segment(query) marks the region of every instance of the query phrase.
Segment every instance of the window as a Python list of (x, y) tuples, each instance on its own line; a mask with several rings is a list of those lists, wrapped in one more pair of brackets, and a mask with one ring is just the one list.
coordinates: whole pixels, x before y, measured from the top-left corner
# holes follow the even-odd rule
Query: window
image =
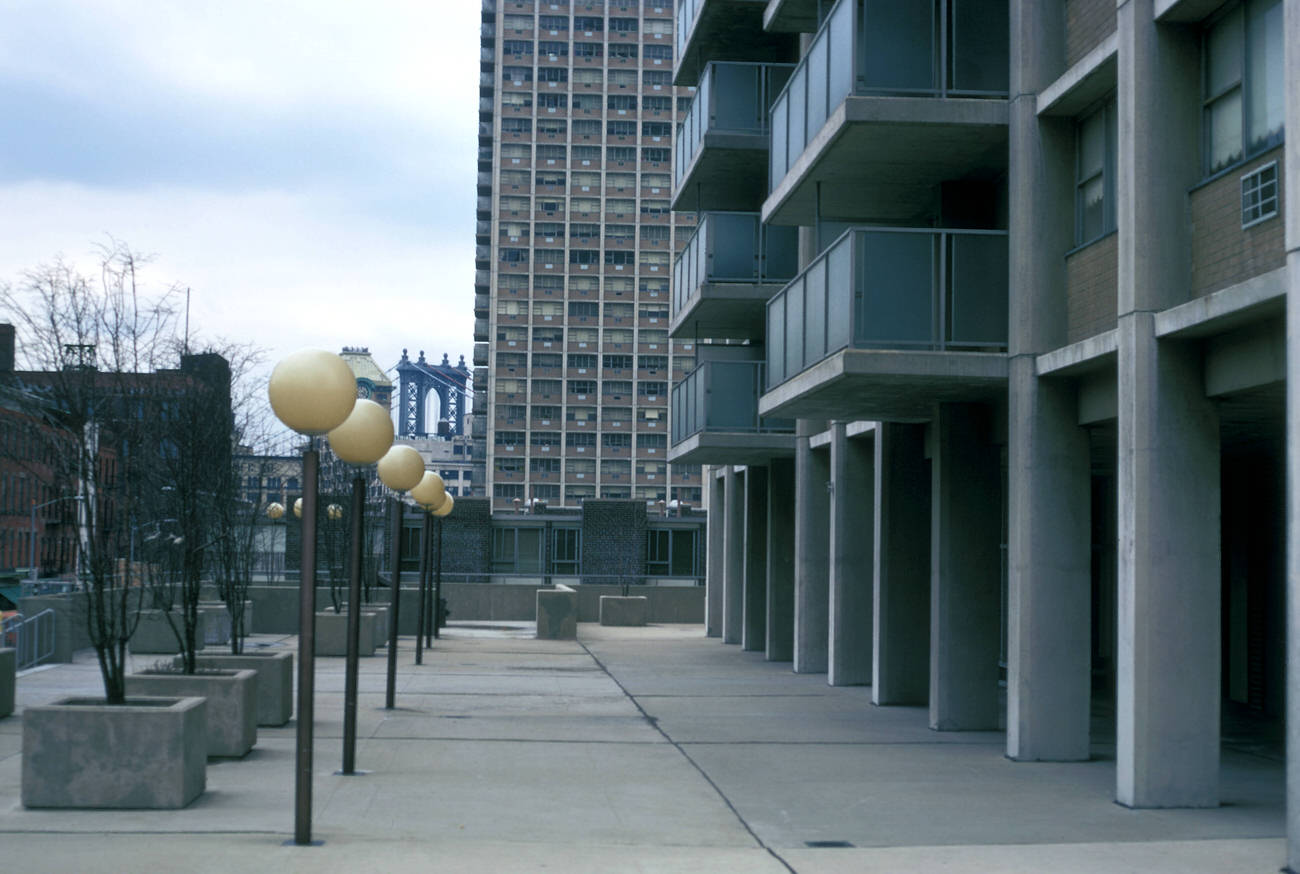
[(627, 147), (611, 146), (609, 149), (608, 160), (618, 164), (622, 164), (636, 161), (637, 151), (635, 147)]
[(580, 119), (573, 122), (573, 135), (576, 137), (599, 137), (601, 133), (601, 123), (597, 120), (584, 120)]
[(524, 432), (516, 431), (508, 431), (498, 430), (495, 434), (495, 444), (502, 446), (512, 446), (523, 445), (525, 436)]
[(668, 45), (648, 44), (644, 46), (644, 58), (660, 61), (671, 61), (673, 56), (672, 47)]
[(1116, 226), (1114, 180), (1117, 144), (1115, 96), (1111, 96), (1100, 106), (1080, 120), (1076, 130), (1076, 190), (1075, 194), (1076, 222), (1075, 244), (1084, 245), (1114, 230)]
[(608, 354), (603, 356), (603, 366), (607, 369), (631, 369), (633, 365), (633, 359), (631, 355)]
[[(563, 137), (567, 131), (567, 121), (563, 119), (553, 118), (539, 118), (537, 121), (537, 135), (559, 136)], [(503, 130), (504, 128), (504, 123), (509, 119), (503, 119)]]
[(494, 485), (494, 496), (498, 498), (510, 499), (517, 498), (521, 498), (523, 493), (523, 484), (498, 483)]
[(1203, 43), (1203, 114), (1205, 167), (1207, 174), (1212, 174), (1250, 155), (1271, 147), (1282, 141), (1284, 113), (1283, 47), (1283, 5), (1281, 0), (1244, 0), (1216, 19), (1206, 32)]
[(652, 147), (647, 147), (642, 149), (642, 160), (646, 163), (657, 164), (667, 163), (670, 159), (670, 150), (666, 148)]
[(1277, 161), (1272, 161), (1241, 178), (1242, 198), (1242, 228), (1246, 228), (1277, 215), (1279, 207)]
[(603, 74), (600, 68), (583, 67), (574, 69), (572, 73), (572, 81), (576, 84), (598, 87), (602, 85), (603, 81)]
[(637, 97), (634, 95), (627, 95), (616, 94), (607, 96), (607, 107), (610, 111), (635, 112), (637, 107)]
[(529, 31), (533, 29), (533, 21), (531, 15), (524, 15), (506, 14), (503, 19), (503, 27), (508, 30), (525, 31)]
[(646, 87), (655, 88), (661, 88), (671, 85), (671, 73), (664, 71), (645, 71), (643, 74), (643, 83)]
[(568, 311), (570, 318), (596, 318), (599, 314), (599, 304), (596, 302), (578, 301), (570, 301), (568, 304)]
[(642, 98), (642, 107), (644, 112), (662, 113), (671, 112), (673, 108), (673, 101), (671, 97), (661, 96), (646, 96)]
[(604, 254), (604, 263), (612, 265), (631, 265), (635, 264), (635, 252), (627, 250), (606, 250)]
[[(637, 84), (637, 75), (635, 70), (627, 70), (611, 69), (608, 73), (609, 82), (611, 86), (615, 86), (621, 88), (635, 88)], [(634, 53), (631, 57), (635, 57)]]
[(600, 234), (600, 225), (593, 223), (575, 223), (570, 224), (569, 234), (571, 239), (586, 240), (595, 240), (599, 238)]
[(589, 34), (592, 34), (603, 31), (603, 22), (602, 18), (595, 16), (575, 16), (574, 21), (574, 30)]
[(569, 473), (578, 477), (595, 476), (596, 472), (596, 463), (594, 459), (577, 459), (568, 459), (566, 466)]
[(503, 117), (501, 121), (501, 129), (504, 134), (520, 134), (525, 135), (531, 133), (532, 129), (532, 119), (523, 118)]
[(634, 173), (611, 172), (607, 174), (606, 183), (607, 188), (619, 191), (634, 189), (636, 184), (636, 177)]
[(561, 380), (555, 379), (532, 379), (532, 390), (533, 394), (542, 396), (559, 395), (562, 390), (562, 384)]
[(496, 358), (496, 367), (510, 369), (526, 367), (526, 353), (502, 352), (498, 352)]
[(502, 75), (503, 81), (511, 82), (517, 85), (521, 85), (532, 81), (532, 68), (524, 66), (503, 66), (502, 71)]
[[(550, 573), (576, 575), (580, 573), (581, 534), (580, 528), (562, 527), (553, 527), (551, 531), (550, 558)], [(558, 487), (556, 487), (557, 492), (555, 496), (558, 500)], [(574, 494), (570, 488), (570, 495)]]
[(528, 263), (528, 250), (520, 248), (503, 248), (499, 248), (499, 260), (504, 263), (517, 263), (524, 264)]
[(564, 249), (545, 249), (539, 248), (534, 251), (534, 257), (535, 263), (547, 266), (551, 266), (564, 263)]
[(558, 301), (535, 301), (532, 307), (534, 314), (551, 318), (563, 315), (563, 304)]
[(652, 121), (642, 122), (642, 135), (646, 137), (667, 137), (671, 135), (672, 126), (670, 122)]
[(634, 137), (636, 134), (636, 125), (635, 121), (615, 120), (607, 121), (607, 134), (611, 137)]
[(568, 503), (573, 504), (581, 504), (583, 500), (590, 498), (594, 498), (596, 494), (596, 490), (594, 485), (568, 485), (565, 490)]
[(568, 56), (568, 43), (561, 41), (542, 41), (538, 43), (537, 50), (540, 55), (546, 55), (553, 59), (563, 58)]
[[(535, 352), (533, 355), (533, 366), (536, 368), (557, 368), (562, 366), (562, 355), (555, 353), (547, 353)], [(557, 338), (561, 333), (561, 329), (547, 329), (554, 331)]]
[(503, 40), (503, 55), (506, 57), (531, 57), (533, 53), (533, 42), (526, 40)]
[(594, 394), (596, 388), (596, 384), (594, 380), (575, 379), (568, 380), (568, 393), (578, 395), (587, 395)]
[(634, 33), (638, 32), (638, 20), (635, 18), (611, 17), (609, 20), (609, 29), (612, 32), (627, 33)]
[(538, 94), (537, 101), (537, 105), (541, 108), (550, 110), (567, 108), (568, 102), (567, 94), (561, 93), (555, 93), (543, 92)]
[(561, 469), (561, 459), (550, 457), (545, 458), (534, 458), (530, 460), (529, 466), (531, 473), (552, 474), (559, 474)]
[(537, 72), (537, 81), (549, 83), (567, 83), (568, 79), (568, 70), (563, 67), (540, 67)]
[(587, 432), (566, 432), (566, 446), (572, 448), (594, 448), (596, 444), (596, 434)]
[(603, 56), (603, 47), (601, 43), (575, 42), (573, 46), (573, 53), (575, 57), (584, 58), (599, 58)]
[[(607, 449), (630, 449), (632, 441), (632, 435), (629, 433), (604, 433), (602, 436), (602, 445)], [(621, 462), (626, 466), (627, 462)]]
[(574, 110), (586, 112), (587, 114), (598, 113), (601, 105), (599, 95), (595, 94), (585, 94), (577, 93), (573, 95), (572, 106)]
[(572, 353), (568, 355), (568, 366), (572, 368), (587, 369), (597, 367), (597, 356), (593, 354)]
[(662, 319), (667, 319), (669, 315), (668, 309), (668, 305), (666, 301), (649, 301), (638, 304), (638, 313), (641, 318)]
[(524, 469), (523, 463), (523, 459), (518, 457), (497, 457), (494, 462), (494, 468), (496, 472), (509, 474), (522, 473)]
[(683, 529), (666, 528), (647, 530), (647, 573), (653, 575), (680, 576), (699, 576), (698, 547), (699, 532), (697, 528)]
[(538, 28), (545, 31), (560, 32), (568, 30), (568, 20), (567, 16), (559, 15), (541, 15), (538, 20)]
[(634, 59), (638, 58), (638, 46), (634, 43), (611, 43), (608, 47), (608, 57), (616, 59)]
[(550, 431), (534, 431), (531, 436), (530, 444), (535, 447), (552, 447), (560, 445), (560, 432)]
[(663, 381), (640, 381), (637, 386), (639, 396), (646, 397), (659, 397), (665, 395), (667, 391), (667, 383)]
[(572, 151), (573, 159), (581, 161), (585, 164), (589, 162), (593, 162), (599, 166), (601, 159), (601, 148), (598, 146), (574, 146)]
[(665, 225), (648, 225), (642, 229), (642, 243), (654, 244), (667, 243), (669, 238), (669, 228)]
[(667, 215), (669, 211), (669, 205), (667, 200), (643, 200), (641, 207), (641, 215), (649, 217), (663, 215)]
[[(621, 479), (625, 480), (630, 479), (631, 471), (631, 464), (630, 460), (624, 459), (602, 459), (600, 465), (601, 477), (606, 480), (613, 479)], [(614, 436), (627, 436), (625, 435), (611, 435)]]
[[(494, 573), (539, 573), (542, 569), (542, 537), (544, 529), (536, 527), (512, 528), (494, 528), (492, 534), (492, 569)], [(523, 485), (517, 485), (518, 494), (503, 495), (498, 493), (497, 497), (522, 497)]]
[(639, 365), (640, 369), (651, 371), (666, 370), (668, 366), (668, 357), (660, 355), (639, 355)]
[(659, 450), (666, 449), (666, 444), (667, 436), (664, 434), (640, 434), (638, 437), (638, 447), (644, 449)]
[(560, 497), (560, 485), (537, 484), (532, 485), (533, 498), (540, 501), (558, 501)]
[(532, 339), (536, 343), (555, 343), (562, 342), (563, 338), (563, 332), (561, 328), (543, 327), (538, 327), (533, 329)]

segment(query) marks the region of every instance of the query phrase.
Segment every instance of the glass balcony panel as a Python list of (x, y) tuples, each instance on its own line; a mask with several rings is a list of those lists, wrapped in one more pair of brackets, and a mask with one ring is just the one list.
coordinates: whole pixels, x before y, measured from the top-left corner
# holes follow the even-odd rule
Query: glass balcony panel
[(763, 230), (765, 241), (762, 275), (763, 281), (788, 281), (798, 273), (798, 228), (791, 226), (765, 226)]
[(837, 106), (854, 88), (854, 53), (853, 49), (855, 4), (850, 0), (844, 0), (831, 14), (830, 23), (825, 32), (825, 39), (829, 43), (828, 64), (828, 112)]
[(762, 133), (766, 128), (762, 89), (762, 68), (756, 65), (744, 64), (716, 63), (711, 66), (710, 84), (713, 95), (711, 110), (710, 127), (732, 131)]
[(950, 11), (952, 80), (949, 86), (953, 91), (984, 94), (1005, 94), (1009, 87), (1009, 71), (1007, 37), (1009, 30), (1008, 7), (1006, 0), (958, 0)]
[(805, 284), (804, 355), (805, 364), (819, 360), (825, 356), (826, 352), (826, 263), (824, 258), (813, 263), (807, 271)]
[(800, 277), (790, 288), (786, 298), (785, 325), (785, 372), (789, 375), (793, 375), (801, 371), (805, 365), (803, 354), (803, 306), (806, 289), (806, 277)]
[(772, 186), (783, 177), (787, 171), (788, 139), (789, 135), (788, 116), (789, 104), (787, 100), (779, 99), (773, 108), (771, 116), (771, 134), (769, 144), (769, 179)]
[(807, 92), (807, 116), (806, 125), (809, 137), (819, 130), (825, 122), (829, 108), (827, 104), (828, 98), (828, 65), (831, 40), (824, 38), (816, 41), (811, 48), (807, 60), (808, 81)]
[(933, 90), (935, 86), (935, 70), (934, 49), (936, 28), (934, 3), (925, 2), (898, 2), (894, 0), (863, 0), (863, 25), (860, 32), (858, 72), (859, 92), (891, 92), (921, 90)]
[(806, 65), (792, 79), (789, 87), (785, 93), (788, 101), (788, 123), (791, 135), (788, 156), (788, 160), (791, 165), (802, 153), (808, 140), (806, 116), (806, 94), (808, 73)]
[(784, 318), (785, 296), (780, 294), (768, 304), (767, 314), (767, 324), (766, 339), (768, 363), (768, 380), (767, 384), (769, 388), (785, 380), (784, 356)]
[(755, 381), (761, 362), (736, 362), (714, 361), (701, 366), (705, 374), (708, 396), (706, 430), (753, 431), (757, 429), (757, 385)]
[(884, 346), (900, 345), (930, 347), (936, 338), (933, 329), (934, 235), (926, 233), (867, 232), (861, 234), (862, 268), (857, 285), (858, 305), (855, 345)]
[(827, 271), (827, 352), (833, 352), (848, 346), (853, 338), (852, 318), (854, 259), (858, 252), (857, 239), (853, 234), (842, 238), (831, 248), (826, 257)]
[(1008, 308), (1006, 281), (1008, 274), (1008, 251), (1005, 238), (1000, 236), (954, 235), (951, 239), (950, 269), (951, 283), (951, 303), (949, 308), (950, 330), (948, 342), (955, 346), (992, 347), (1005, 346), (1007, 342)]
[(756, 267), (757, 262), (756, 239), (759, 224), (757, 215), (751, 214), (718, 213), (707, 215), (705, 219), (709, 226), (711, 268), (708, 275), (711, 280), (738, 282), (754, 282), (758, 279)]

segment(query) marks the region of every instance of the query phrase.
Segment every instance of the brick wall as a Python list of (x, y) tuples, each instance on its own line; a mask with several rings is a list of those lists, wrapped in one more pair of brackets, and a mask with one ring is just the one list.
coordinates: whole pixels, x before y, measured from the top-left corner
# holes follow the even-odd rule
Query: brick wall
[(1117, 248), (1118, 234), (1112, 233), (1077, 251), (1066, 258), (1067, 320), (1067, 342), (1073, 343), (1115, 327), (1117, 308)]
[(582, 566), (585, 583), (599, 582), (594, 575), (637, 576), (645, 574), (646, 538), (646, 504), (644, 500), (588, 500), (582, 504)]
[[(1191, 297), (1200, 297), (1285, 265), (1284, 228), (1285, 202), (1284, 149), (1279, 147), (1193, 191), (1189, 198), (1192, 245)], [(1246, 229), (1241, 229), (1241, 176), (1274, 159), (1278, 162), (1279, 210), (1277, 216)]]
[[(442, 530), (443, 541), (442, 566), (445, 581), (448, 574), (456, 575), (471, 574), (476, 576), (455, 576), (451, 578), (459, 582), (487, 581), (485, 571), (491, 567), (492, 530), (490, 508), (491, 500), (486, 498), (457, 497), (452, 512), (443, 519)], [(437, 536), (437, 520), (434, 525), (434, 536)]]
[(1066, 67), (1073, 65), (1104, 39), (1116, 30), (1116, 0), (1065, 0), (1066, 56)]

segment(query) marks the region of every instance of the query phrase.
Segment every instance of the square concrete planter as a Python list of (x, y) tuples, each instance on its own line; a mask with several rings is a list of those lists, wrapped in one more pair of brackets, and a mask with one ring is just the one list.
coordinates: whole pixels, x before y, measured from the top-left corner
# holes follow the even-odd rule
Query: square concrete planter
[(206, 776), (206, 700), (198, 697), (173, 698), (129, 698), (125, 705), (107, 707), (102, 699), (65, 698), (46, 705), (25, 707), (23, 719), (21, 799), (25, 807), (171, 809), (184, 807), (204, 791)]
[(200, 696), (207, 699), (206, 755), (210, 757), (242, 757), (253, 747), (257, 738), (257, 672), (252, 670), (189, 674), (149, 671), (126, 676), (126, 691), (129, 696)]
[(576, 638), (578, 606), (577, 591), (560, 583), (550, 589), (543, 588), (536, 591), (536, 639), (572, 640)]
[(16, 650), (12, 648), (0, 648), (0, 719), (12, 714), (15, 708), (16, 686)]
[(648, 598), (644, 596), (604, 596), (599, 597), (599, 618), (601, 626), (643, 626), (647, 624), (648, 612)]
[(374, 641), (376, 649), (386, 645), (389, 638), (391, 612), (388, 605), (372, 604), (363, 604), (363, 614), (374, 614)]
[[(128, 644), (130, 651), (134, 654), (177, 654), (181, 648), (164, 612), (160, 610), (143, 610), (140, 614), (140, 620)], [(204, 615), (201, 610), (199, 618), (199, 627), (196, 633), (196, 650), (204, 649), (205, 627)], [(183, 621), (179, 610), (173, 612), (173, 620), (179, 629)]]
[[(316, 614), (315, 654), (323, 656), (347, 656), (347, 626), (348, 614), (345, 607), (343, 612), (334, 614), (333, 610)], [(377, 616), (373, 613), (368, 613), (363, 610), (360, 623), (358, 653), (360, 657), (373, 656), (376, 646)]]
[[(244, 653), (240, 655), (208, 653), (197, 656), (199, 669), (250, 670), (257, 672), (257, 726), (282, 726), (291, 719), (293, 711), (293, 653), (288, 651)], [(181, 663), (178, 655), (176, 663)]]

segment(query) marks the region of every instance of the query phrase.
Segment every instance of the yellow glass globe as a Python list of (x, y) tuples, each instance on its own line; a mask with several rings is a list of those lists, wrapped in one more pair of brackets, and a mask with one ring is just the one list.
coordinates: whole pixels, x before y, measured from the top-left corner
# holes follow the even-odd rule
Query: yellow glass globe
[(338, 503), (330, 503), (326, 509), (326, 514), (328, 519), (337, 521), (343, 517), (343, 509)]
[(283, 517), (286, 508), (278, 502), (271, 502), (266, 508), (265, 512), (268, 518), (272, 520), (278, 520)]
[(397, 492), (405, 492), (415, 487), (421, 480), (425, 472), (423, 459), (415, 448), (407, 444), (394, 444), (379, 461), (377, 470), (380, 480), (389, 488)]
[(274, 369), (268, 382), (268, 396), (273, 410), (278, 419), (290, 428), (304, 435), (315, 436), (329, 432), (346, 420), (356, 400), (356, 386), (354, 374), (340, 356), (324, 350), (306, 349), (294, 353), (281, 360)]
[(436, 473), (432, 471), (426, 471), (417, 485), (410, 489), (410, 496), (414, 501), (425, 509), (432, 511), (439, 507), (447, 496), (442, 478)]
[(303, 502), (302, 498), (298, 498), (294, 501), (293, 508), (293, 513), (295, 517), (301, 519), (302, 515)]
[(372, 400), (355, 400), (355, 405), (346, 420), (328, 433), (330, 447), (336, 456), (347, 463), (355, 465), (368, 465), (376, 462), (387, 452), (392, 443), (394, 432), (393, 424), (386, 409)]
[(454, 506), (454, 497), (448, 494), (441, 505), (431, 511), (432, 515), (436, 517), (444, 517), (450, 514)]

